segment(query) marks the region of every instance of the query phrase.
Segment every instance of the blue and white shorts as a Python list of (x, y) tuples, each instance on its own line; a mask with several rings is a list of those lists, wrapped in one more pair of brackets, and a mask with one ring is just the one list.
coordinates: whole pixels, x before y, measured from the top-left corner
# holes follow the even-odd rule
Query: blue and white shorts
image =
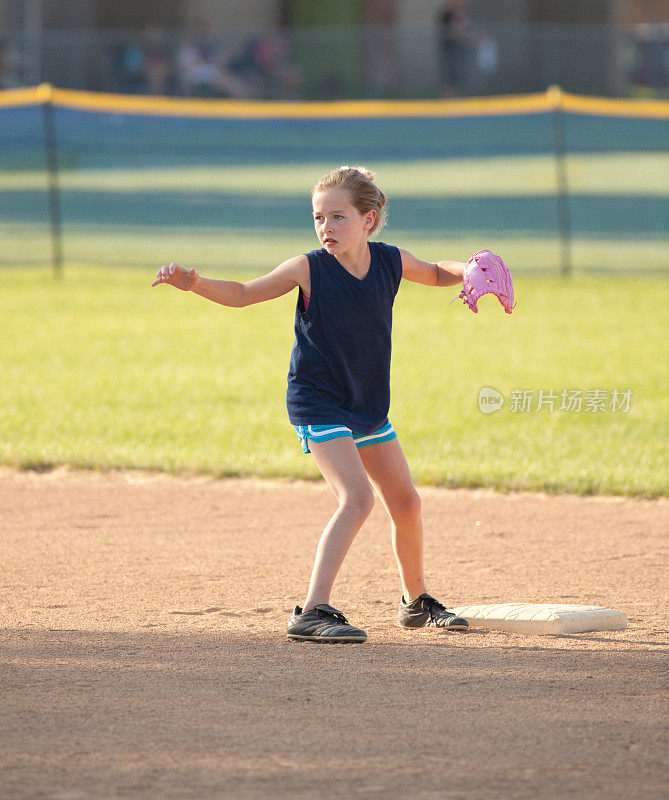
[(316, 442), (322, 442), (337, 438), (351, 436), (358, 449), (365, 446), (391, 440), (397, 437), (391, 423), (387, 423), (371, 434), (361, 434), (353, 431), (349, 428), (341, 425), (312, 425), (294, 426), (303, 448), (303, 452), (307, 454), (311, 452), (308, 445), (308, 440)]

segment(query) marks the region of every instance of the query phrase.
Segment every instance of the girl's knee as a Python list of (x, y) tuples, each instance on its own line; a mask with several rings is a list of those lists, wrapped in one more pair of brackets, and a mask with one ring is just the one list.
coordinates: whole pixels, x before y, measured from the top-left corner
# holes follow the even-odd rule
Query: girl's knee
[(362, 487), (354, 491), (347, 493), (340, 503), (341, 507), (349, 512), (354, 514), (356, 518), (363, 520), (367, 518), (372, 511), (375, 503), (375, 498), (371, 487), (364, 488)]
[(420, 497), (414, 486), (393, 498), (389, 508), (391, 517), (404, 520), (410, 518), (415, 519), (419, 519), (421, 515), (422, 506)]

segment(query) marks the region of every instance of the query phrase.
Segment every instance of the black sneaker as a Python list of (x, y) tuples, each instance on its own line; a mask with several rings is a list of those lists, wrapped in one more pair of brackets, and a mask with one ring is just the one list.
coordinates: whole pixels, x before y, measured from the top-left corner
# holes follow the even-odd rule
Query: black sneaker
[(309, 611), (304, 613), (300, 607), (296, 605), (287, 627), (287, 636), (292, 639), (305, 641), (355, 643), (365, 642), (367, 637), (366, 632), (349, 624), (341, 612), (327, 604), (319, 604)]
[(449, 611), (431, 595), (424, 593), (415, 600), (409, 603), (405, 602), (403, 595), (400, 602), (398, 614), (399, 626), (407, 628), (433, 627), (441, 631), (466, 631), (469, 627), (468, 622)]

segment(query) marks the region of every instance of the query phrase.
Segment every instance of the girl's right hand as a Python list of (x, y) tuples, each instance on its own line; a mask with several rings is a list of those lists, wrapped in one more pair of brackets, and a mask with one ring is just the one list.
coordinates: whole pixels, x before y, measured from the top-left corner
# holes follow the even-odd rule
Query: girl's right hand
[(197, 284), (200, 276), (194, 268), (189, 269), (173, 261), (169, 265), (163, 266), (156, 272), (156, 280), (152, 283), (152, 287), (164, 283), (172, 285), (181, 290), (186, 291), (194, 289)]

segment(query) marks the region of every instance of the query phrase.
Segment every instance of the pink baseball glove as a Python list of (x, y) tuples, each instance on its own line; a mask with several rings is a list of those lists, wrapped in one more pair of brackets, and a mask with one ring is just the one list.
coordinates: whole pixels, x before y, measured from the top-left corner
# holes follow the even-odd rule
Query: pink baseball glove
[(477, 301), (485, 294), (492, 293), (496, 295), (506, 312), (510, 314), (514, 306), (514, 293), (513, 284), (510, 272), (501, 257), (488, 250), (481, 250), (470, 257), (463, 271), (463, 288), (460, 294), (454, 300), (462, 298), (472, 311), (478, 313)]

